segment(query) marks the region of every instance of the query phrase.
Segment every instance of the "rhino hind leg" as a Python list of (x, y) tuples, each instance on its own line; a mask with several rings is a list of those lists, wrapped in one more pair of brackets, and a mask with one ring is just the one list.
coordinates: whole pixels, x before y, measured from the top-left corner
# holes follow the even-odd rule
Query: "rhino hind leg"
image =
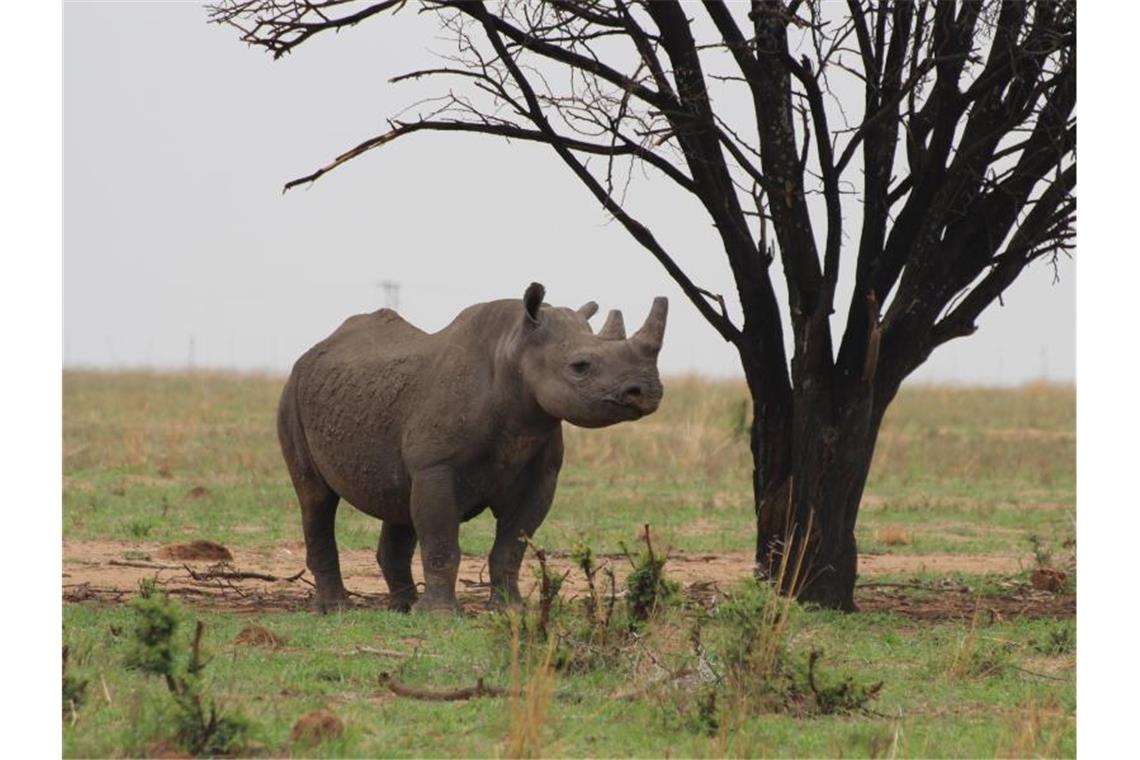
[(313, 605), (315, 611), (323, 614), (346, 606), (348, 596), (341, 575), (335, 535), (335, 516), (340, 497), (329, 485), (317, 470), (310, 454), (298, 412), (296, 388), (297, 381), (295, 373), (286, 382), (278, 408), (277, 425), (282, 454), (302, 510), (302, 524), (306, 547), (306, 565), (314, 575), (316, 590)]
[(411, 570), (411, 565), (416, 543), (416, 534), (413, 526), (400, 526), (385, 520), (382, 525), (377, 556), (379, 567), (389, 589), (389, 609), (401, 612), (409, 612), (418, 597)]
[(312, 483), (311, 487), (301, 487), (297, 489), (302, 509), (302, 521), (306, 547), (306, 565), (314, 575), (316, 589), (313, 605), (315, 611), (321, 614), (337, 611), (347, 606), (348, 595), (343, 583), (335, 534), (335, 516), (340, 497), (323, 483)]

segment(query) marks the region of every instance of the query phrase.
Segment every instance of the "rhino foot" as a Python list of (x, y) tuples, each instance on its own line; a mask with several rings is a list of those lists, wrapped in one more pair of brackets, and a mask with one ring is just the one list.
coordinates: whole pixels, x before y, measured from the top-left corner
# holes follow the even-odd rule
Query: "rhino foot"
[(516, 589), (513, 594), (505, 590), (493, 589), (485, 605), (485, 609), (492, 611), (519, 609), (525, 606), (523, 599)]
[(427, 596), (423, 596), (410, 607), (413, 614), (428, 613), (440, 615), (454, 614), (458, 614), (462, 611), (455, 599), (434, 599)]
[(352, 605), (348, 598), (347, 591), (342, 591), (338, 593), (322, 594), (318, 593), (312, 600), (311, 605), (312, 610), (318, 614), (322, 615), (336, 612), (340, 612), (351, 609)]
[(388, 602), (388, 610), (401, 613), (410, 613), (416, 601), (415, 597), (399, 596), (391, 596)]

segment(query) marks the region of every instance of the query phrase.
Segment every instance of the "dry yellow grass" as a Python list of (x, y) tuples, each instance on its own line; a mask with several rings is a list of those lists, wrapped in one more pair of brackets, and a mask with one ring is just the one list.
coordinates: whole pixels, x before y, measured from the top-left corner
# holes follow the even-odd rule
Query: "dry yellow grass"
[(873, 535), (875, 541), (886, 546), (897, 546), (909, 544), (913, 541), (913, 535), (910, 531), (895, 525), (886, 525), (874, 530)]
[[(64, 472), (94, 468), (160, 472), (191, 469), (244, 478), (280, 475), (274, 418), (282, 377), (217, 373), (64, 372)], [(887, 414), (877, 447), (869, 484), (885, 478), (917, 478), (931, 472), (965, 478), (1018, 476), (1046, 484), (1067, 476), (1075, 455), (1075, 396), (1073, 387), (1035, 384), (1020, 390), (984, 390), (934, 386), (904, 388)], [(621, 472), (623, 477), (726, 481), (748, 487), (752, 466), (748, 443), (752, 407), (743, 382), (687, 375), (665, 378), (666, 394), (658, 412), (636, 424), (587, 431), (566, 425), (567, 462), (583, 468)]]
[(1059, 747), (1074, 718), (1066, 713), (1055, 697), (1042, 698), (1032, 698), (1024, 703), (1009, 716), (1005, 733), (999, 743), (994, 756), (1001, 758), (1050, 758), (1060, 756)]
[[(552, 658), (556, 639), (552, 635), (546, 645), (528, 666), (524, 684), (523, 665), (521, 661), (520, 621), (517, 614), (512, 614), (510, 619), (511, 629), (511, 688), (508, 702), (510, 707), (510, 723), (503, 750), (506, 758), (535, 758), (544, 756), (545, 736), (549, 707), (554, 687), (554, 677)], [(531, 653), (538, 651), (533, 639), (526, 650)]]

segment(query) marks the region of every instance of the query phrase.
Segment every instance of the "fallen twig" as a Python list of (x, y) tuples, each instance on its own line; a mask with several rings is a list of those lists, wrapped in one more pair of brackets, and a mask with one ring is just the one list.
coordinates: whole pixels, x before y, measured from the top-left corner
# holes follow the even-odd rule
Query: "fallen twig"
[(211, 567), (204, 571), (199, 572), (184, 564), (183, 567), (194, 580), (211, 580), (215, 579), (238, 580), (261, 580), (271, 582), (294, 582), (301, 579), (305, 572), (304, 568), (293, 576), (281, 577), (265, 573), (246, 571), (229, 570), (219, 567)]
[(479, 580), (480, 581), (473, 581), (469, 579), (459, 578), (459, 582), (463, 584), (467, 589), (482, 588), (490, 588), (490, 583)]
[(151, 569), (178, 569), (178, 565), (172, 565), (148, 562), (136, 561), (129, 561), (112, 559), (105, 563), (111, 566), (140, 568)]
[(381, 684), (398, 696), (431, 701), (461, 701), (481, 697), (495, 697), (504, 696), (508, 693), (506, 689), (486, 685), (482, 678), (478, 679), (475, 686), (452, 689), (432, 689), (408, 686), (399, 682), (390, 673), (382, 672), (379, 677)]
[(355, 649), (356, 652), (364, 654), (371, 654), (381, 656), (397, 657), (404, 658), (412, 656), (412, 653), (404, 652), (395, 650), (381, 649), (362, 645), (358, 645)]
[(1063, 682), (1070, 682), (1071, 679), (1050, 675), (1026, 669), (1016, 665), (1010, 665), (1013, 669), (1024, 673), (1030, 675), (1041, 678)]
[(968, 587), (964, 586), (950, 587), (941, 587), (930, 584), (916, 583), (888, 582), (868, 582), (856, 584), (856, 589), (867, 588), (910, 588), (931, 591), (947, 591), (961, 593), (967, 593), (972, 590)]
[(610, 694), (612, 700), (636, 701), (641, 699), (662, 685), (669, 684), (681, 679), (696, 675), (695, 671), (688, 667), (683, 667), (671, 672), (663, 670), (661, 674), (650, 679), (645, 683), (636, 687), (630, 687)]

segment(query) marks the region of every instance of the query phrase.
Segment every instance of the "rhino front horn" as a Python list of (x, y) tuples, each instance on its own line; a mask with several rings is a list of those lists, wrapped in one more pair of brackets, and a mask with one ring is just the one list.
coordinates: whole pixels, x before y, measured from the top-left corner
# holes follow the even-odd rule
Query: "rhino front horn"
[(645, 355), (655, 357), (661, 349), (668, 310), (668, 300), (664, 297), (655, 297), (649, 314), (643, 326), (629, 339), (636, 351)]
[(608, 314), (606, 320), (598, 334), (599, 338), (605, 340), (622, 340), (626, 339), (626, 334), (624, 322), (622, 314), (619, 310), (611, 310)]

